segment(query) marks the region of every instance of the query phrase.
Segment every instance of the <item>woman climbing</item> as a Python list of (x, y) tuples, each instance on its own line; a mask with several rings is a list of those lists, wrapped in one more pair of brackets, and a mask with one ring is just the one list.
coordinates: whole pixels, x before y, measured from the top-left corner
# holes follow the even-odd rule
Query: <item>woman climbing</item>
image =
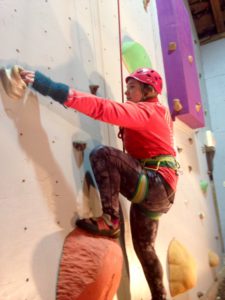
[(22, 78), (26, 84), (31, 84), (34, 89), (44, 95), (49, 96), (64, 105), (72, 108), (94, 119), (115, 125), (120, 127), (120, 136), (123, 141), (125, 152), (115, 148), (101, 145), (92, 150), (90, 157), (90, 161), (100, 194), (103, 212), (101, 216), (77, 220), (77, 226), (94, 234), (108, 236), (112, 238), (118, 237), (120, 231), (119, 216), (119, 193), (131, 201), (130, 219), (132, 238), (135, 251), (141, 263), (152, 294), (152, 300), (161, 300), (166, 299), (166, 293), (163, 283), (163, 273), (161, 265), (154, 248), (158, 227), (159, 219), (162, 214), (167, 213), (173, 203), (177, 182), (177, 165), (173, 143), (173, 125), (168, 108), (159, 102), (158, 97), (162, 90), (162, 80), (160, 75), (154, 70), (147, 68), (140, 68), (126, 78), (127, 89), (125, 94), (127, 99), (126, 103), (119, 103), (112, 100), (102, 98), (78, 91), (62, 83), (57, 83), (39, 72), (25, 71), (20, 72)]

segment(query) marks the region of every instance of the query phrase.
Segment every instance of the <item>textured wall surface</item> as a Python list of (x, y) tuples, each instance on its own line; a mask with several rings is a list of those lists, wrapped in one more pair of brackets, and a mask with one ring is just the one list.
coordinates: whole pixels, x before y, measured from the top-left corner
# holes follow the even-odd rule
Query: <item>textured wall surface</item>
[(123, 260), (123, 254), (121, 248), (116, 241), (105, 237), (94, 236), (76, 228), (68, 235), (65, 241), (63, 255), (61, 259), (60, 266), (57, 289), (57, 300), (71, 300), (75, 299), (80, 300), (94, 299), (103, 300), (111, 300), (116, 293), (120, 283)]

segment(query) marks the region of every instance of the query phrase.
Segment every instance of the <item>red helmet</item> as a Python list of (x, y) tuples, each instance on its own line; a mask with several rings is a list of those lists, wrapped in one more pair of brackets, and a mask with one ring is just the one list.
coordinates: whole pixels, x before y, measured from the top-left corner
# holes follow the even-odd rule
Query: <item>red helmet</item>
[(160, 75), (155, 71), (149, 68), (138, 68), (137, 70), (132, 73), (128, 76), (125, 78), (126, 84), (130, 78), (136, 79), (136, 80), (141, 82), (152, 86), (157, 92), (157, 93), (161, 94), (162, 88), (162, 79)]

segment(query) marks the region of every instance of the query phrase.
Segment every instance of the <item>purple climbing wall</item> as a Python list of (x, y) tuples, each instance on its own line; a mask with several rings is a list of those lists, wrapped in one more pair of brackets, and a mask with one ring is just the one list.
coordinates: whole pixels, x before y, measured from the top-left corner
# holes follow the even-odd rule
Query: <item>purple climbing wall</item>
[(197, 68), (196, 67), (195, 59), (191, 26), (188, 12), (185, 7), (183, 1), (177, 0), (158, 0), (157, 5), (159, 24), (164, 63), (166, 78), (169, 105), (172, 116), (178, 118), (192, 128), (197, 128), (204, 127), (204, 111), (202, 105)]

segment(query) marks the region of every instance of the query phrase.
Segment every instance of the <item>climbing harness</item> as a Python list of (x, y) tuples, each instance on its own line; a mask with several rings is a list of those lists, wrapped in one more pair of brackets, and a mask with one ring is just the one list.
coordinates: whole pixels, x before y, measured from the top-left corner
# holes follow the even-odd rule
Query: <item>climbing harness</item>
[(146, 208), (144, 206), (138, 205), (137, 204), (137, 208), (147, 217), (153, 220), (159, 220), (159, 219), (163, 213), (156, 212), (150, 211)]
[[(169, 155), (162, 155), (151, 158), (145, 159), (144, 159), (140, 161), (143, 168), (147, 170), (152, 170), (157, 171), (161, 167), (171, 168), (177, 172), (180, 166), (179, 164), (173, 156)], [(149, 189), (149, 180), (147, 175), (142, 173), (139, 177), (139, 178), (135, 193), (130, 201), (135, 204), (140, 204), (146, 197), (148, 193)], [(148, 217), (154, 220), (158, 220), (162, 213), (154, 212), (147, 210), (144, 206), (139, 206), (140, 210)], [(166, 199), (170, 199), (175, 193), (176, 192), (172, 192)]]
[(144, 169), (148, 169), (156, 171), (161, 167), (165, 167), (170, 168), (176, 171), (177, 173), (177, 171), (180, 167), (179, 163), (177, 161), (174, 156), (168, 155), (161, 155), (154, 157), (141, 160), (141, 163)]
[(139, 178), (136, 190), (133, 197), (132, 196), (131, 202), (134, 203), (139, 203), (143, 201), (146, 197), (148, 193), (149, 185), (148, 175), (142, 174), (139, 176)]

